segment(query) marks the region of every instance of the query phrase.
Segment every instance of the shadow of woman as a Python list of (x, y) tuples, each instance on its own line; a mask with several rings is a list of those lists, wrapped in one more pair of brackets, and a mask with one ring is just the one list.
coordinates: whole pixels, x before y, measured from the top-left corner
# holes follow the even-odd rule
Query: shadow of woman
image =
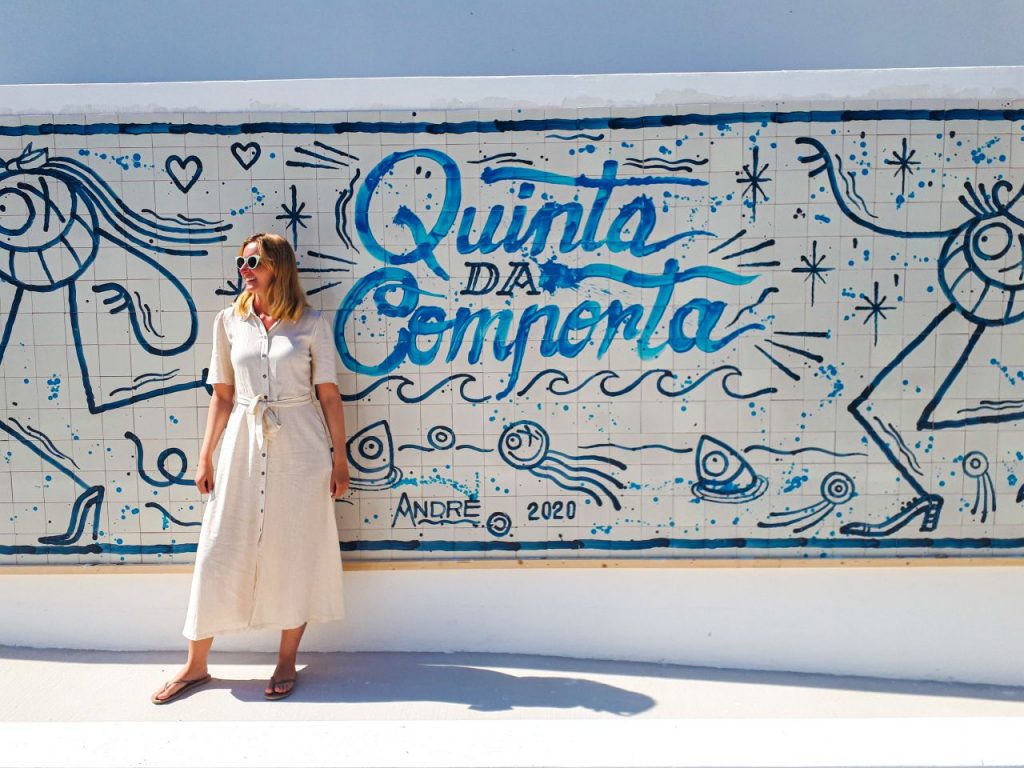
[[(521, 675), (475, 666), (446, 662), (441, 655), (372, 653), (336, 655), (307, 654), (299, 672), (299, 682), (295, 695), (288, 700), (309, 703), (338, 703), (365, 704), (421, 701), (464, 705), (474, 712), (507, 712), (515, 709), (532, 708), (582, 709), (624, 716), (636, 715), (653, 708), (657, 702), (651, 697), (615, 686), (557, 672), (549, 676)], [(240, 701), (262, 700), (262, 684), (266, 681), (261, 680), (259, 685), (240, 686), (232, 692)], [(333, 661), (358, 658), (357, 664), (343, 666)]]

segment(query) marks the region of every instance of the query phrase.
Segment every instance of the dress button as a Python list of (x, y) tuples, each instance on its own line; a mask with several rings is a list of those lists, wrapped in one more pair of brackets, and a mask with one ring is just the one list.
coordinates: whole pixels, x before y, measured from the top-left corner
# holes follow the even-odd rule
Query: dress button
[(262, 453), (261, 455), (264, 459), (265, 458), (267, 454), (266, 453)]
[(267, 378), (267, 374), (263, 374), (262, 376), (265, 380)]

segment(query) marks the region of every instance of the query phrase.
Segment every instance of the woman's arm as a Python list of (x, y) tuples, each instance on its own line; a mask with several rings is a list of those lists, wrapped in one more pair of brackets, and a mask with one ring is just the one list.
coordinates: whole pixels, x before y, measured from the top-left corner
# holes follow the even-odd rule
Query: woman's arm
[(223, 384), (214, 384), (212, 397), (209, 405), (207, 422), (202, 447), (200, 453), (196, 477), (196, 484), (201, 494), (208, 494), (214, 489), (214, 471), (212, 457), (217, 445), (224, 430), (233, 407), (234, 395), (234, 386)]
[(347, 458), (347, 441), (342, 403), (339, 388), (335, 383), (321, 383), (315, 385), (316, 393), (326, 420), (334, 448), (333, 455), (333, 465), (331, 487), (331, 497), (337, 499), (344, 495), (348, 489), (350, 480)]

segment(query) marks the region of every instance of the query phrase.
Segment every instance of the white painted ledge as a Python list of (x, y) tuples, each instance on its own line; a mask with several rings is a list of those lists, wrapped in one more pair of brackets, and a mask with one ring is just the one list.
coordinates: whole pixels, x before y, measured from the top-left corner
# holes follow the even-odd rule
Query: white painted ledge
[[(303, 646), (310, 650), (383, 651), (483, 651), (677, 663), (701, 666), (1024, 685), (1019, 649), (1024, 645), (1024, 613), (1019, 608), (1019, 595), (1024, 593), (1024, 567), (962, 567), (634, 569), (361, 570), (345, 573), (346, 620), (310, 628)], [(190, 581), (189, 574), (133, 574), (32, 575), (4, 574), (0, 580), (0, 645), (94, 649), (166, 650), (186, 648), (181, 632)], [(255, 632), (219, 637), (214, 647), (228, 650), (274, 650), (277, 633)]]
[(0, 115), (74, 115), (104, 113), (246, 112), (427, 109), (431, 110), (644, 107), (653, 105), (793, 101), (835, 102), (845, 100), (1015, 100), (1024, 97), (1024, 66), (1010, 67), (985, 67), (739, 72), (519, 76), (507, 77), (419, 77), (141, 83), (0, 85)]

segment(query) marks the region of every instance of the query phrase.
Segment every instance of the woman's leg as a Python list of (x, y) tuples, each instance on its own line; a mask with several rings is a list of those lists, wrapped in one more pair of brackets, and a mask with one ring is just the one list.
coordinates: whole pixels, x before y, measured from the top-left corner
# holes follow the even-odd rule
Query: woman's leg
[[(174, 681), (190, 681), (205, 677), (208, 673), (208, 657), (213, 641), (213, 637), (189, 641), (188, 654), (185, 666), (170, 680)], [(169, 686), (156, 694), (156, 698), (163, 700), (172, 696), (184, 686), (184, 682)]]
[(282, 630), (280, 643), (278, 663), (273, 675), (274, 686), (272, 688), (269, 681), (264, 693), (285, 693), (293, 687), (296, 674), (296, 660), (298, 648), (305, 630), (306, 623), (296, 628)]

